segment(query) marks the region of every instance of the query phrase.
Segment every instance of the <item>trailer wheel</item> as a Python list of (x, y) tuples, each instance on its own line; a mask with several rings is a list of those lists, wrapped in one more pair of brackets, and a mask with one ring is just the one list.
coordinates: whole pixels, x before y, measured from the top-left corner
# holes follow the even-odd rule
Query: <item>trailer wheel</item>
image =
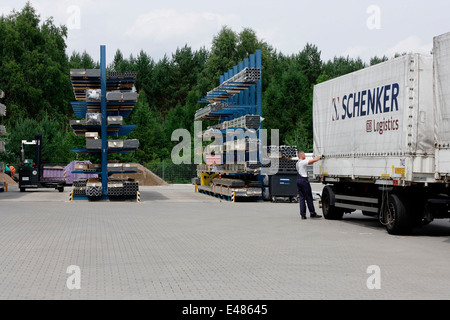
[(344, 212), (342, 209), (335, 207), (334, 202), (334, 193), (333, 189), (329, 186), (325, 186), (323, 191), (322, 194), (322, 211), (326, 220), (338, 220), (342, 219)]
[(404, 201), (397, 194), (391, 194), (389, 198), (385, 212), (385, 218), (386, 228), (389, 234), (394, 235), (405, 235), (410, 234), (413, 228), (413, 225), (411, 220), (407, 213), (406, 207)]
[(26, 189), (22, 187), (20, 188), (20, 192), (25, 192)]
[(60, 186), (59, 188), (58, 186), (58, 190), (60, 193), (64, 192), (64, 186)]

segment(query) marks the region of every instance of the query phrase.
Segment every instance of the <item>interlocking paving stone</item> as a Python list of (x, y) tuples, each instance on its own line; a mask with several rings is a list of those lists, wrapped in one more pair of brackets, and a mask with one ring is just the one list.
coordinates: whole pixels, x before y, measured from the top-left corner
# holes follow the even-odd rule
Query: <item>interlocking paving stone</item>
[[(69, 202), (68, 192), (61, 194), (56, 191), (21, 193), (14, 189), (0, 196), (0, 299), (127, 299), (176, 300), (193, 299), (234, 300), (238, 299), (289, 300), (332, 299), (442, 299), (450, 299), (450, 281), (447, 275), (450, 238), (450, 224), (447, 219), (435, 222), (407, 237), (390, 236), (375, 219), (356, 214), (344, 217), (344, 221), (300, 220), (298, 204), (280, 203), (232, 203), (194, 193), (194, 186), (168, 186), (164, 187), (142, 187), (142, 202)], [(367, 267), (377, 264), (381, 269), (381, 290), (368, 290), (366, 283), (368, 278)], [(81, 268), (81, 290), (69, 290), (65, 284), (69, 276), (66, 271), (71, 264)]]

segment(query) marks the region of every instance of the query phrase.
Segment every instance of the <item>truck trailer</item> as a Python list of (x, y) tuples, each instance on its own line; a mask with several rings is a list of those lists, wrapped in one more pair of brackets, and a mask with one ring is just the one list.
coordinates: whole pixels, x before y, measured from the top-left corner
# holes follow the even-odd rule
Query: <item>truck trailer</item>
[(314, 154), (324, 156), (324, 160), (314, 164), (314, 176), (325, 184), (321, 200), (324, 217), (331, 220), (341, 219), (345, 214), (360, 210), (366, 215), (377, 216), (390, 234), (408, 234), (416, 227), (429, 223), (436, 219), (449, 218), (450, 188), (450, 33), (434, 38), (434, 50), (432, 55), (410, 54), (319, 84), (315, 86), (313, 104)]

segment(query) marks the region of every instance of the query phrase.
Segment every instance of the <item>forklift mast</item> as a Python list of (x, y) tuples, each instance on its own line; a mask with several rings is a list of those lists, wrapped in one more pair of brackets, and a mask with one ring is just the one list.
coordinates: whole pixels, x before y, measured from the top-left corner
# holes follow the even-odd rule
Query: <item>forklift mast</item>
[(42, 152), (41, 148), (42, 146), (42, 136), (43, 135), (39, 134), (35, 136), (36, 143), (36, 157), (35, 164), (36, 162), (36, 167), (38, 170), (38, 179), (39, 181), (41, 180), (42, 168), (41, 158)]

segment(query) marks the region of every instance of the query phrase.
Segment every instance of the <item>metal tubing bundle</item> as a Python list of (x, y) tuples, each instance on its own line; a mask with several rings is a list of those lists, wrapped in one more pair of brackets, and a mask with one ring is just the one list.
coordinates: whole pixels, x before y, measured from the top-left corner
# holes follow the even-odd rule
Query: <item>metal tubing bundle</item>
[(249, 129), (259, 129), (261, 125), (261, 118), (260, 116), (250, 115), (246, 115), (245, 118), (245, 127)]
[(135, 79), (137, 77), (137, 73), (133, 71), (128, 71), (124, 73), (124, 78), (129, 79)]
[(298, 151), (296, 146), (281, 146), (280, 148), (280, 152), (282, 156), (282, 158), (294, 158), (298, 156)]
[(131, 196), (136, 195), (136, 194), (139, 190), (139, 186), (138, 182), (132, 181), (124, 181), (123, 184), (123, 195), (127, 196)]
[(122, 183), (108, 183), (108, 195), (111, 196), (122, 196), (124, 193), (124, 187)]
[(277, 146), (271, 145), (273, 146), (267, 146), (267, 154), (271, 157), (278, 156), (279, 158), (288, 159), (295, 158), (298, 156), (297, 151), (297, 147), (295, 146)]
[(74, 187), (73, 189), (73, 193), (74, 195), (85, 196), (86, 194), (86, 187)]
[(78, 180), (74, 180), (73, 185), (75, 187), (81, 188), (82, 187), (86, 187), (87, 183), (88, 180), (86, 179), (76, 179)]
[(108, 73), (108, 77), (111, 78), (123, 78), (123, 74), (119, 71), (109, 71)]
[(226, 121), (211, 128), (222, 130), (224, 130), (230, 128), (238, 128), (255, 129), (255, 130), (259, 129), (261, 124), (261, 120), (262, 120), (260, 116), (250, 115), (248, 115), (228, 121)]
[(298, 161), (296, 160), (280, 160), (279, 163), (279, 169), (282, 170), (292, 171), (296, 171), (296, 165)]

